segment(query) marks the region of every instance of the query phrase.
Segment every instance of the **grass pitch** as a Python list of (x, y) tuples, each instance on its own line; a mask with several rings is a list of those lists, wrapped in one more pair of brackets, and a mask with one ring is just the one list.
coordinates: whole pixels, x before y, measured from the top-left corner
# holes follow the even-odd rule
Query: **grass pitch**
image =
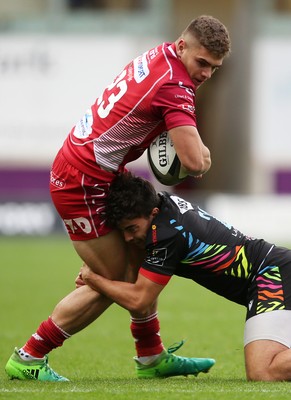
[(166, 399), (233, 400), (290, 399), (291, 383), (249, 383), (245, 381), (243, 353), (243, 332), (245, 312), (244, 308), (227, 301), (189, 281), (175, 277), (161, 294), (159, 306), (159, 316), (161, 324), (161, 333), (164, 344), (168, 346), (182, 339), (186, 339), (185, 345), (177, 354), (199, 357), (212, 357), (216, 359), (216, 364), (208, 374), (201, 374), (197, 377), (178, 377), (159, 380), (140, 380), (136, 378), (134, 365), (132, 358), (135, 354), (134, 346), (129, 329), (129, 314), (114, 304), (93, 324), (67, 341), (62, 347), (50, 353), (50, 364), (56, 371), (70, 379), (70, 383), (44, 383), (28, 381), (9, 381), (4, 371), (4, 367), (15, 346), (22, 346), (43, 320), (47, 319), (57, 302), (74, 288), (74, 280), (81, 264), (68, 238), (64, 236), (45, 238), (0, 238), (1, 281), (0, 302), (1, 308), (0, 321), (1, 331), (0, 362), (0, 399), (40, 399), (44, 400), (89, 399), (124, 399), (129, 400)]

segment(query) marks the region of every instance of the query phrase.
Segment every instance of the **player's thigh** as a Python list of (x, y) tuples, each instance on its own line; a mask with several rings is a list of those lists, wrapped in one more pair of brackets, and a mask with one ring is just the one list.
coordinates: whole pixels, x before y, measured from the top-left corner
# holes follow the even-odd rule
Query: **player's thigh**
[(128, 248), (120, 232), (116, 230), (114, 230), (103, 236), (94, 239), (82, 241), (72, 241), (75, 249), (81, 258), (92, 270), (101, 275), (110, 279), (124, 279), (128, 262)]

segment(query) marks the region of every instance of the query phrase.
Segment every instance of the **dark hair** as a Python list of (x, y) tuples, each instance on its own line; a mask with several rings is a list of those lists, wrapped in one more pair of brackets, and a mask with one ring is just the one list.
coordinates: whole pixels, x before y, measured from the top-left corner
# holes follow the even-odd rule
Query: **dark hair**
[(211, 16), (203, 15), (191, 21), (190, 23), (183, 32), (182, 36), (188, 33), (192, 34), (199, 42), (202, 46), (206, 48), (209, 52), (218, 58), (223, 58), (230, 52), (230, 48), (231, 44), (229, 34), (227, 28), (217, 19)]
[(116, 228), (123, 219), (132, 219), (140, 217), (149, 217), (153, 209), (159, 205), (160, 200), (153, 186), (150, 182), (139, 177), (134, 176), (130, 171), (117, 176), (113, 181), (110, 187), (105, 207), (106, 223), (109, 227)]

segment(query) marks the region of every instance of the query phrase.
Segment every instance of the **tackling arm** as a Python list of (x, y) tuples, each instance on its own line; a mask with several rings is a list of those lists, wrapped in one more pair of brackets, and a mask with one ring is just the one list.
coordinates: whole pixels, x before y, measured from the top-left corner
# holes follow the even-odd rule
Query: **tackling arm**
[(147, 278), (140, 274), (138, 274), (137, 282), (133, 283), (118, 281), (113, 281), (92, 272), (88, 266), (84, 265), (81, 269), (82, 278), (88, 286), (109, 298), (122, 307), (131, 312), (142, 314), (147, 313), (148, 309), (155, 303), (161, 291), (163, 290), (164, 286), (153, 282)]

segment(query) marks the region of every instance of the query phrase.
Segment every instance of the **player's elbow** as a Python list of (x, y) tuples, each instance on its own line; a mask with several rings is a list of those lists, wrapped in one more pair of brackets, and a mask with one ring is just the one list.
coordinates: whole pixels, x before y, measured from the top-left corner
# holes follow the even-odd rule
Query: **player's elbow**
[(196, 176), (205, 174), (210, 168), (211, 166), (211, 161), (210, 157), (206, 158), (201, 157), (200, 159), (194, 159), (196, 160), (188, 159), (182, 161), (184, 162), (181, 162), (183, 168), (186, 172), (188, 175), (192, 175)]
[(186, 152), (180, 155), (180, 161), (187, 174), (197, 176), (202, 175), (208, 171), (210, 169), (211, 165), (211, 158), (209, 149), (205, 146), (202, 146), (201, 150), (200, 152), (196, 152), (196, 153), (193, 157), (192, 151), (188, 152)]

